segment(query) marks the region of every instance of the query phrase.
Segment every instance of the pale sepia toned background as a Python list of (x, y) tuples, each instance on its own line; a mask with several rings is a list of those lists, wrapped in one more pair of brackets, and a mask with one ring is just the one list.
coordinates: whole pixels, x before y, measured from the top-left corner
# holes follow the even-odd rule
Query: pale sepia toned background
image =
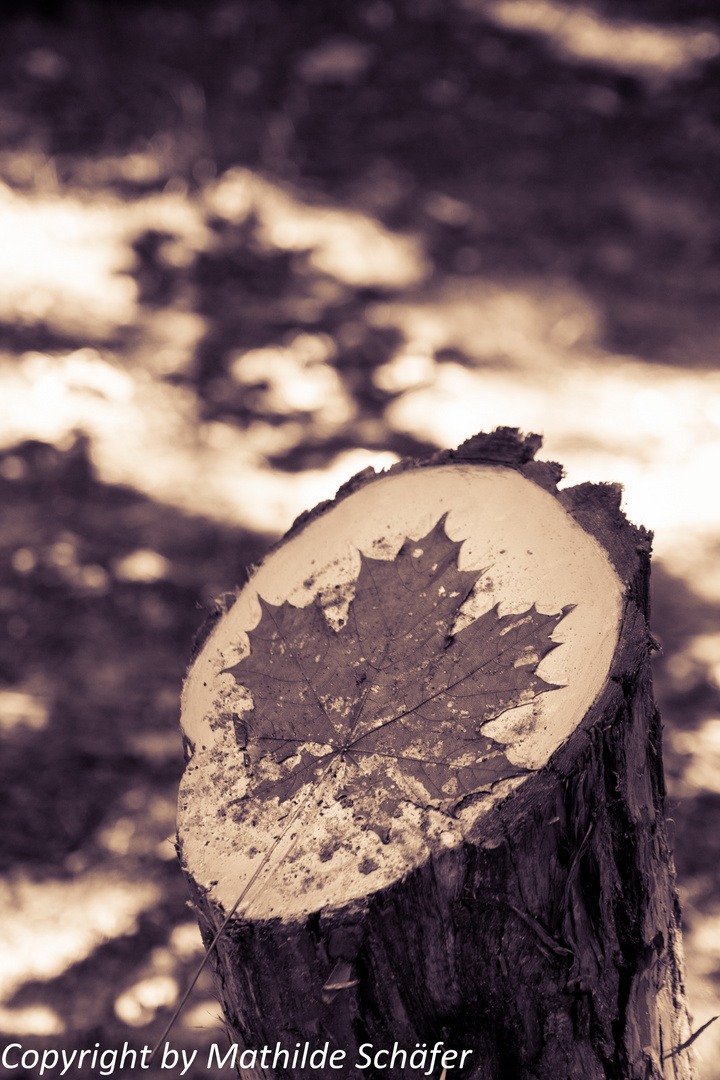
[[(628, 517), (656, 531), (652, 629), (663, 645), (656, 681), (664, 718), (669, 797), (685, 921), (689, 995), (696, 1028), (720, 1011), (720, 104), (720, 19), (709, 1), (371, 0), (350, 4), (258, 0), (15, 2), (3, 6), (0, 39), (0, 588), (1, 864), (0, 1043), (21, 1040), (26, 1047), (153, 1044), (202, 950), (173, 849), (175, 796), (182, 765), (177, 702), (194, 632), (215, 601), (295, 518), (368, 463), (380, 467), (505, 424), (545, 435), (541, 456), (563, 462), (569, 483), (601, 479), (623, 483)], [(171, 1036), (176, 1046), (205, 1048), (223, 1036), (205, 977)], [(712, 1027), (697, 1041), (701, 1080), (720, 1078), (720, 1031)]]

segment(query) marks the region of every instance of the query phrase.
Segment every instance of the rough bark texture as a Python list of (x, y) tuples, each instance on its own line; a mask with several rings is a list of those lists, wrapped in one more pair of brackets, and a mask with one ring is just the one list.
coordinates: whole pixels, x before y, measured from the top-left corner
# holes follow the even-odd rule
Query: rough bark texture
[[(560, 467), (531, 460), (540, 440), (505, 429), (427, 462), (476, 461), (509, 465), (558, 496), (567, 511), (603, 544), (627, 590), (618, 648), (605, 687), (577, 729), (546, 766), (478, 822), (476, 835), (461, 847), (430, 860), (392, 886), (339, 909), (321, 911), (301, 920), (232, 921), (217, 945), (217, 987), (238, 1050), (280, 1046), (293, 1052), (297, 1044), (347, 1052), (341, 1070), (319, 1069), (314, 1075), (387, 1078), (421, 1076), (430, 1066), (410, 1067), (416, 1044), (472, 1051), (460, 1071), (457, 1058), (446, 1062), (448, 1075), (481, 1080), (561, 1080), (567, 1078), (626, 1080), (692, 1076), (687, 1051), (678, 1049), (690, 1034), (683, 994), (678, 905), (664, 815), (660, 719), (653, 702), (649, 657), (653, 644), (646, 624), (650, 537), (628, 525), (619, 509), (619, 490), (611, 485), (586, 485), (556, 493)], [(223, 913), (189, 880), (206, 944), (222, 922)], [(244, 1069), (243, 1076), (262, 1078), (313, 1075), (308, 1069), (273, 1067)], [(388, 1068), (389, 1057), (361, 1069), (378, 1051), (395, 1046), (407, 1051), (406, 1067)], [(437, 1056), (431, 1076), (439, 1077), (443, 1069)]]

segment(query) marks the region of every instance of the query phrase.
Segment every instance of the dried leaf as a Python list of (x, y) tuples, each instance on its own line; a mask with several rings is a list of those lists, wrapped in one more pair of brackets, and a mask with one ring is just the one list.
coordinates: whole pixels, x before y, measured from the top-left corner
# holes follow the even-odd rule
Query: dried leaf
[(483, 572), (458, 569), (460, 544), (447, 537), (442, 517), (428, 535), (418, 541), (407, 539), (394, 560), (378, 560), (361, 554), (361, 568), (345, 624), (337, 631), (328, 624), (319, 598), (302, 609), (287, 602), (277, 606), (261, 599), (262, 619), (249, 634), (250, 654), (228, 670), (252, 694), (253, 710), (244, 717), (248, 732), (248, 753), (258, 768), (253, 794), (287, 800), (331, 766), (337, 769), (339, 798), (352, 798), (356, 792), (382, 792), (380, 820), (372, 824), (382, 834), (401, 799), (450, 811), (465, 797), (525, 771), (509, 762), (500, 744), (482, 734), (481, 727), (505, 711), (556, 688), (536, 674), (540, 661), (558, 644), (550, 639), (555, 626), (571, 608), (547, 616), (533, 607), (522, 613), (499, 616), (497, 606), (453, 634), (457, 616)]

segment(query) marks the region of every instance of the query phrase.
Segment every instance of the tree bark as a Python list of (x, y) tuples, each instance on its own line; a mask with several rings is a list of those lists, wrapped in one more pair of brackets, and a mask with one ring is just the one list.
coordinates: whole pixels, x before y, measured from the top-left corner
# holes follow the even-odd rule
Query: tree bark
[[(423, 462), (405, 462), (383, 475), (360, 474), (330, 503), (303, 517), (252, 576), (235, 605), (215, 626), (189, 673), (182, 706), (188, 763), (180, 795), (179, 834), (181, 857), (207, 946), (240, 894), (244, 898), (216, 945), (216, 982), (234, 1044), (230, 1058), (247, 1078), (280, 1078), (303, 1075), (392, 1078), (427, 1075), (492, 1080), (690, 1078), (689, 1023), (684, 999), (678, 903), (665, 820), (660, 718), (653, 702), (649, 657), (654, 645), (647, 626), (651, 536), (624, 520), (617, 486), (590, 484), (559, 491), (560, 466), (533, 461), (540, 439), (504, 428)], [(346, 608), (354, 580), (342, 563), (355, 521), (361, 549), (388, 557), (407, 534), (415, 544), (448, 509), (447, 534), (456, 520), (465, 562), (478, 577), (463, 625), (490, 609), (557, 613), (551, 645), (538, 652), (543, 685), (483, 723), (511, 765), (494, 779), (469, 781), (451, 806), (439, 796), (421, 806), (415, 794), (398, 800), (381, 828), (377, 791), (344, 800), (333, 777), (340, 751), (310, 785), (288, 787), (281, 755), (263, 775), (253, 739), (258, 694), (241, 689), (242, 655), (257, 653), (258, 594), (276, 610), (287, 599), (298, 609), (320, 594), (327, 617), (342, 626), (341, 602), (328, 599), (334, 566)], [(386, 508), (393, 507), (400, 521), (393, 536)], [(286, 785), (274, 799), (271, 778), (277, 774)]]

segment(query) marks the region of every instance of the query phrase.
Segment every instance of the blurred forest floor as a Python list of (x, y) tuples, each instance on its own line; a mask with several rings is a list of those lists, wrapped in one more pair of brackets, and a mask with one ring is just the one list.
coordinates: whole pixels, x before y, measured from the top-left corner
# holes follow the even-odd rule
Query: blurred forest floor
[[(657, 530), (652, 630), (664, 646), (656, 668), (688, 959), (688, 982), (696, 1027), (720, 1010), (720, 237), (720, 24), (710, 3), (634, 0), (593, 8), (542, 0), (376, 0), (354, 4), (268, 0), (37, 4), (14, 2), (0, 24), (0, 339), (0, 691), (1, 919), (0, 1032), (28, 1047), (153, 1045), (202, 950), (173, 848), (176, 789), (183, 765), (178, 725), (180, 687), (198, 625), (300, 511), (331, 495), (357, 469), (459, 442), (476, 431), (506, 424), (545, 434), (544, 457), (563, 461), (570, 481), (621, 481), (630, 518)], [(223, 1038), (205, 977), (172, 1035), (172, 1045), (204, 1048)], [(697, 1042), (702, 1080), (720, 1078), (720, 1035), (712, 1027)]]

